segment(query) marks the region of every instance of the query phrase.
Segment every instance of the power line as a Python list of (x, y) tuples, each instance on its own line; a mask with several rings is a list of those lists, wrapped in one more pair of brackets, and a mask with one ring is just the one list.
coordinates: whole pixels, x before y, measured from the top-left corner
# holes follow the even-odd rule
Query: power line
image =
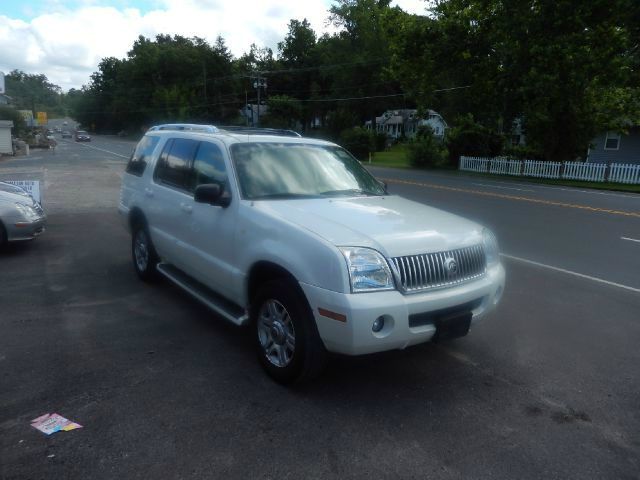
[(317, 99), (297, 100), (303, 102), (329, 102), (346, 101), (363, 100), (381, 98), (387, 98), (403, 96), (407, 94), (401, 93), (396, 94), (378, 95), (371, 96), (355, 97), (343, 98), (321, 99)]

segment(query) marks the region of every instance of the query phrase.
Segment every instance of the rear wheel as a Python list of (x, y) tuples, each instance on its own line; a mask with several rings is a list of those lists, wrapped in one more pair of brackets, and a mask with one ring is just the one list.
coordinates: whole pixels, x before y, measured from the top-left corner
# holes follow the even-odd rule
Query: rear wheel
[(260, 362), (269, 375), (280, 383), (289, 384), (313, 378), (322, 371), (326, 358), (326, 352), (318, 333), (312, 313), (300, 289), (294, 281), (280, 279), (266, 283), (260, 288), (252, 304), (251, 313), (256, 348)]
[(137, 224), (133, 227), (132, 234), (132, 257), (134, 268), (139, 277), (144, 281), (151, 282), (158, 278), (157, 266), (159, 258), (152, 243), (147, 228), (143, 225)]

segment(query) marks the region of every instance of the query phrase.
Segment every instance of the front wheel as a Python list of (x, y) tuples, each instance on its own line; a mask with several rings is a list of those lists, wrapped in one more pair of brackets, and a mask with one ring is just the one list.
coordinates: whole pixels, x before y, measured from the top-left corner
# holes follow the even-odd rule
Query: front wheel
[(153, 246), (148, 230), (142, 225), (137, 225), (133, 228), (132, 235), (132, 257), (134, 269), (139, 277), (144, 281), (150, 282), (156, 280), (158, 276), (157, 267), (159, 260), (158, 256)]
[(326, 352), (318, 333), (312, 313), (298, 285), (291, 280), (275, 280), (264, 285), (258, 292), (252, 304), (251, 313), (256, 348), (261, 365), (273, 379), (282, 384), (289, 384), (313, 378), (321, 372), (325, 364)]
[(7, 243), (7, 233), (1, 221), (0, 223), (0, 251), (4, 248)]

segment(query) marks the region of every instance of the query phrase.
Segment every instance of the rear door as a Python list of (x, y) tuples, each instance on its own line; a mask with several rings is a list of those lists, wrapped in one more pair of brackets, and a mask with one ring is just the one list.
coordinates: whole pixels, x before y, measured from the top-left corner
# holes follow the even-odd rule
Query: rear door
[(156, 165), (153, 178), (153, 200), (150, 215), (150, 225), (152, 238), (156, 241), (159, 252), (163, 259), (181, 269), (187, 269), (189, 264), (188, 257), (189, 245), (185, 228), (190, 218), (193, 207), (193, 196), (190, 190), (189, 180), (189, 172), (198, 144), (196, 140), (185, 138), (172, 138), (167, 141)]

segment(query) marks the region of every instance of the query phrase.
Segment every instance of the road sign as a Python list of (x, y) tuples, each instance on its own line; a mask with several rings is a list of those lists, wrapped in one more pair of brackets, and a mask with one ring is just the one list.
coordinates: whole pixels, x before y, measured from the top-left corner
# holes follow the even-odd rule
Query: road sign
[(47, 125), (47, 113), (45, 112), (37, 112), (37, 118), (38, 124), (39, 126), (43, 126)]
[(18, 110), (18, 111), (24, 120), (26, 124), (29, 128), (34, 126), (34, 122), (33, 113), (31, 110)]
[(21, 188), (31, 195), (37, 202), (41, 203), (40, 182), (36, 180), (2, 180), (3, 182), (11, 184), (17, 186)]

